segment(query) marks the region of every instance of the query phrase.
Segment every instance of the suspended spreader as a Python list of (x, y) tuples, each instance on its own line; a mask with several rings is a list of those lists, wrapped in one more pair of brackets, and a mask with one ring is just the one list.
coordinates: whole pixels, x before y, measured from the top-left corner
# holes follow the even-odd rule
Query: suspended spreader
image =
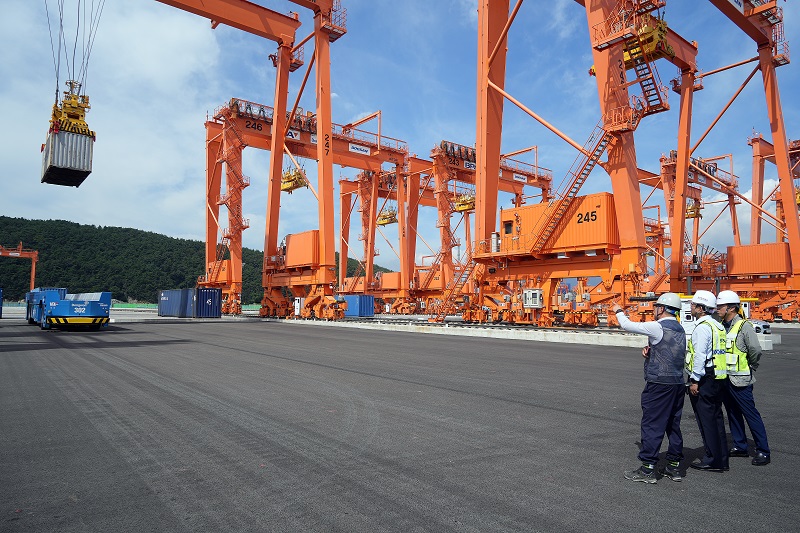
[(42, 146), (43, 158), (41, 183), (79, 187), (92, 171), (93, 144), (95, 140), (95, 132), (91, 130), (85, 120), (85, 114), (90, 108), (88, 96), (79, 94), (80, 84), (70, 80), (67, 84), (71, 90), (64, 92), (64, 97), (60, 105), (56, 103), (53, 107), (53, 112), (46, 141)]

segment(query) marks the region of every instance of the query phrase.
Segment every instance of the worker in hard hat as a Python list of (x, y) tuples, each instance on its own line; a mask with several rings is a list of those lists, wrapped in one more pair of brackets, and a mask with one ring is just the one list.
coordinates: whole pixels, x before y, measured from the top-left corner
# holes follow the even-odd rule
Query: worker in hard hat
[(697, 470), (720, 472), (728, 470), (728, 451), (725, 426), (722, 408), (727, 374), (727, 364), (725, 350), (725, 329), (712, 315), (717, 305), (714, 294), (705, 290), (698, 290), (691, 299), (691, 314), (697, 321), (688, 344), (686, 363), (689, 374), (689, 391), (690, 399), (704, 444), (705, 454), (699, 462), (693, 462), (689, 466)]
[(724, 404), (727, 412), (733, 446), (729, 451), (730, 457), (748, 457), (748, 443), (743, 422), (746, 420), (756, 446), (756, 453), (752, 461), (752, 465), (761, 466), (770, 464), (770, 451), (765, 427), (761, 416), (755, 405), (753, 394), (754, 372), (758, 366), (762, 351), (754, 326), (740, 315), (741, 303), (739, 296), (733, 291), (727, 290), (719, 293), (717, 300), (718, 313), (727, 332), (726, 339), (726, 348), (728, 365), (727, 370), (728, 378), (725, 391)]
[(680, 425), (685, 395), (685, 378), (684, 369), (686, 338), (685, 331), (676, 318), (681, 308), (681, 298), (675, 293), (665, 293), (659, 297), (654, 306), (654, 321), (639, 323), (630, 321), (617, 303), (612, 308), (620, 325), (624, 330), (647, 335), (649, 344), (643, 349), (645, 387), (641, 395), (642, 418), (641, 423), (641, 446), (638, 458), (642, 464), (638, 469), (625, 471), (624, 475), (626, 479), (648, 483), (657, 483), (656, 465), (664, 435), (668, 438), (669, 446), (666, 456), (667, 463), (660, 472), (674, 481), (681, 481), (680, 462), (683, 457), (683, 442)]

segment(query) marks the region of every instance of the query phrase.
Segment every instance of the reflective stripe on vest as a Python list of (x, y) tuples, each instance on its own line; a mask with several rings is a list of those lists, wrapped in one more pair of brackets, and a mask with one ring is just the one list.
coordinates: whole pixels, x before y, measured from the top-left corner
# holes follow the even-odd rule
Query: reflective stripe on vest
[[(712, 321), (706, 321), (698, 324), (697, 328), (706, 323), (711, 328), (712, 334), (712, 353), (711, 355), (713, 359), (715, 379), (725, 379), (727, 376), (727, 354), (722, 341), (724, 330), (714, 326)], [(687, 370), (691, 373), (694, 366), (694, 360), (695, 350), (691, 338), (688, 339), (688, 349), (686, 357), (686, 364)], [(708, 359), (703, 366), (708, 367)]]
[(750, 369), (747, 357), (747, 353), (740, 350), (736, 343), (736, 339), (746, 321), (743, 318), (733, 325), (730, 330), (726, 335), (726, 347), (727, 373), (730, 375), (750, 375)]

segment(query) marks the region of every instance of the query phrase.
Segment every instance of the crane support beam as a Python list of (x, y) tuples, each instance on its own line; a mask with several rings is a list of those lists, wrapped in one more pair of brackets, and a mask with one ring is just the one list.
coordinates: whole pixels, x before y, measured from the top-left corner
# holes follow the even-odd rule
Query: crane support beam
[(333, 4), (333, 0), (289, 0), (293, 3), (300, 6), (311, 10), (315, 12), (329, 13), (331, 11)]
[[(750, 18), (753, 13), (741, 11), (729, 0), (708, 0), (712, 4), (728, 18), (760, 47), (772, 45), (771, 27), (765, 22), (762, 24), (757, 23), (760, 17)], [(764, 5), (776, 9), (776, 0), (766, 1)]]
[(476, 197), (475, 240), (488, 242), (495, 228), (500, 160), (504, 96), (491, 86), (504, 89), (507, 51), (504, 29), (508, 20), (509, 0), (479, 0), (478, 32), (477, 114), (476, 165)]
[(295, 33), (301, 24), (297, 17), (293, 17), (276, 12), (245, 0), (156, 0), (162, 3), (209, 19), (215, 24), (222, 23), (232, 27), (279, 43), (288, 45), (292, 44), (295, 38)]

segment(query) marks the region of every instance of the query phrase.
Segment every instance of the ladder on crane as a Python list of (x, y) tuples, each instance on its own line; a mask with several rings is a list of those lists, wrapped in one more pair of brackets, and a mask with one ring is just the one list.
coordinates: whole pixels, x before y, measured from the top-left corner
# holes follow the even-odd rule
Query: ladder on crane
[(662, 90), (657, 79), (657, 72), (651, 66), (649, 61), (645, 55), (643, 47), (638, 35), (626, 40), (624, 49), (633, 64), (639, 85), (641, 86), (645, 104), (643, 111), (642, 116), (646, 116), (668, 110), (669, 106), (666, 99), (666, 92)]
[(427, 289), (435, 274), (439, 269), (443, 256), (441, 249), (435, 257), (427, 272), (418, 289), (423, 290)]
[(604, 152), (610, 141), (612, 134), (604, 128), (600, 120), (584, 146), (584, 152), (579, 155), (568, 175), (567, 185), (557, 194), (556, 198), (546, 211), (534, 234), (535, 241), (531, 249), (531, 254), (536, 255), (540, 253), (553, 235), (559, 224), (571, 205), (577, 194)]
[(443, 296), (443, 300), (436, 313), (432, 313), (429, 317), (429, 322), (443, 322), (445, 318), (450, 312), (454, 310), (454, 303), (456, 298), (461, 292), (464, 286), (471, 277), (477, 265), (472, 259), (472, 250), (468, 251), (464, 262), (465, 266), (458, 275), (453, 278), (446, 288)]

